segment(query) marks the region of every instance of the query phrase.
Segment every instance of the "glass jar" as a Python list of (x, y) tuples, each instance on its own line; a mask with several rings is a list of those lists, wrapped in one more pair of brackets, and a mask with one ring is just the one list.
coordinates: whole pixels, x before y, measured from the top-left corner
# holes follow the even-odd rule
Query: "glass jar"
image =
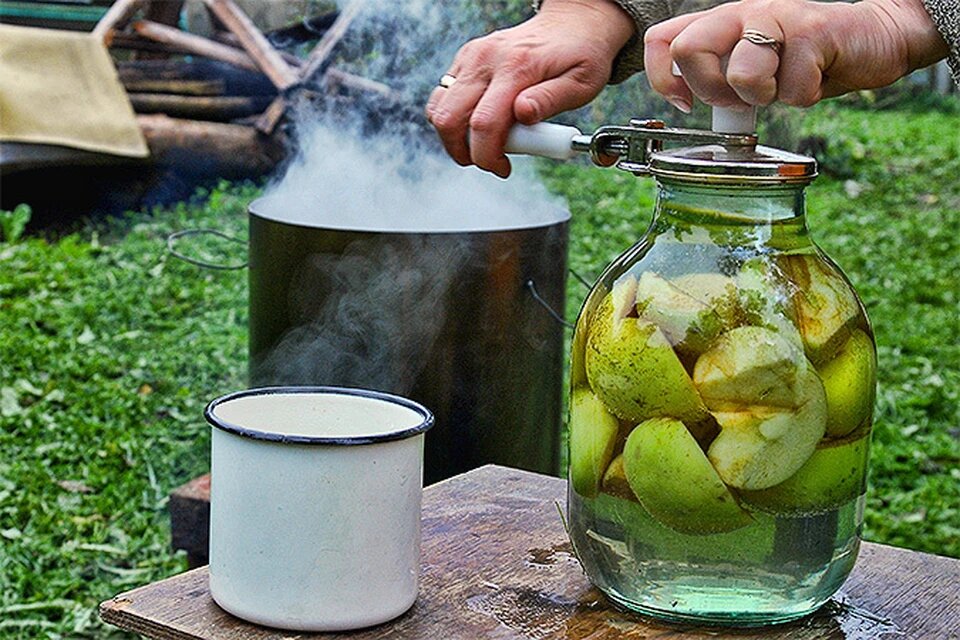
[(640, 613), (685, 622), (756, 625), (788, 621), (817, 609), (838, 589), (854, 565), (860, 541), (876, 375), (876, 344), (861, 302), (840, 270), (810, 239), (805, 220), (804, 188), (817, 173), (812, 159), (764, 147), (732, 150), (715, 145), (654, 153), (648, 168), (657, 179), (658, 199), (653, 220), (644, 237), (609, 266), (589, 294), (578, 319), (573, 340), (569, 424), (569, 528), (574, 547), (590, 580), (617, 604)]

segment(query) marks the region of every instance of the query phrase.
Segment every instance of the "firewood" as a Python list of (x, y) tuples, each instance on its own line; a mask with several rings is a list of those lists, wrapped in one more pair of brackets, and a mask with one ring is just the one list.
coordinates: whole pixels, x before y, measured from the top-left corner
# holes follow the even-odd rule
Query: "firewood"
[(326, 64), (335, 46), (342, 38), (351, 23), (363, 6), (365, 0), (353, 0), (345, 9), (341, 11), (334, 23), (325, 33), (317, 45), (311, 52), (301, 72), (301, 77), (306, 83)]
[(95, 26), (91, 32), (93, 36), (102, 40), (107, 46), (111, 46), (111, 40), (115, 30), (123, 27), (126, 23), (140, 7), (143, 0), (117, 0)]
[(260, 69), (274, 84), (280, 91), (284, 91), (299, 82), (299, 75), (285, 61), (243, 11), (231, 0), (204, 0), (205, 4), (221, 23), (238, 37), (243, 47)]
[(186, 96), (170, 94), (142, 93), (130, 93), (128, 96), (136, 113), (161, 113), (174, 117), (180, 117), (198, 120), (219, 121), (223, 122), (258, 113), (263, 110), (270, 100), (268, 97), (260, 96), (251, 97), (237, 96)]
[(157, 42), (173, 46), (185, 52), (225, 62), (243, 68), (255, 71), (259, 70), (258, 65), (243, 51), (213, 41), (203, 37), (181, 31), (177, 29), (153, 22), (142, 20), (133, 23), (134, 32), (141, 37)]
[(138, 115), (137, 120), (149, 146), (153, 160), (159, 164), (196, 167), (197, 171), (210, 171), (213, 167), (222, 178), (242, 175), (261, 174), (272, 170), (285, 154), (283, 142), (279, 136), (263, 136), (254, 127), (171, 118), (164, 115)]
[(225, 83), (222, 79), (204, 80), (173, 79), (146, 77), (134, 77), (129, 74), (119, 73), (121, 82), (128, 93), (174, 94), (192, 96), (219, 96), (225, 93)]

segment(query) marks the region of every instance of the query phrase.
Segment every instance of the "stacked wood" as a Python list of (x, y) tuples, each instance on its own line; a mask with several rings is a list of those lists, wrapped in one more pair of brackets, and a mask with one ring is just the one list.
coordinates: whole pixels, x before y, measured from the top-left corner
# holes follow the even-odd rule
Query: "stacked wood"
[[(119, 74), (156, 162), (180, 162), (205, 158), (223, 167), (223, 174), (267, 171), (282, 158), (284, 133), (279, 127), (295, 99), (323, 99), (324, 92), (358, 92), (391, 101), (396, 97), (388, 86), (331, 67), (332, 54), (363, 5), (363, 0), (354, 0), (336, 15), (311, 21), (311, 30), (321, 23), (325, 29), (306, 60), (276, 49), (233, 0), (203, 0), (204, 5), (222, 29), (210, 39), (175, 28), (181, 0), (117, 0), (93, 31), (111, 48), (136, 51), (137, 63), (118, 62)], [(200, 64), (181, 60), (180, 56), (196, 57), (229, 67), (231, 80), (190, 71)], [(234, 82), (237, 75), (247, 78), (241, 83)]]

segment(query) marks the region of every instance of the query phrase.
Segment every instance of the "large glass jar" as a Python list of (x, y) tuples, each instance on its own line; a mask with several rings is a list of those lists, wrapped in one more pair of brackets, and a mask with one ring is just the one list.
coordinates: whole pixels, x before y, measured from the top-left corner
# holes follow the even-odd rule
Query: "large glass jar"
[(842, 272), (812, 243), (805, 221), (804, 187), (816, 176), (814, 160), (764, 147), (732, 152), (716, 145), (653, 154), (650, 165), (660, 190), (653, 222), (643, 238), (606, 269), (585, 302), (575, 329), (571, 371), (569, 528), (574, 547), (591, 581), (619, 605), (646, 614), (679, 621), (747, 625), (775, 623), (800, 617), (824, 603), (840, 586), (853, 567), (860, 541), (876, 374), (875, 341), (862, 305)]

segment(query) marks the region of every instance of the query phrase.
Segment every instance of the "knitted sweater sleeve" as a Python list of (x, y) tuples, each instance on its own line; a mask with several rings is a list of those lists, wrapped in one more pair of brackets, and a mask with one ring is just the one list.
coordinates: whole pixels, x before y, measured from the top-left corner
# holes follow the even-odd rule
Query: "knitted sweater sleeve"
[(941, 35), (947, 44), (950, 51), (948, 61), (955, 84), (960, 85), (960, 0), (923, 0), (925, 8), (935, 23)]

